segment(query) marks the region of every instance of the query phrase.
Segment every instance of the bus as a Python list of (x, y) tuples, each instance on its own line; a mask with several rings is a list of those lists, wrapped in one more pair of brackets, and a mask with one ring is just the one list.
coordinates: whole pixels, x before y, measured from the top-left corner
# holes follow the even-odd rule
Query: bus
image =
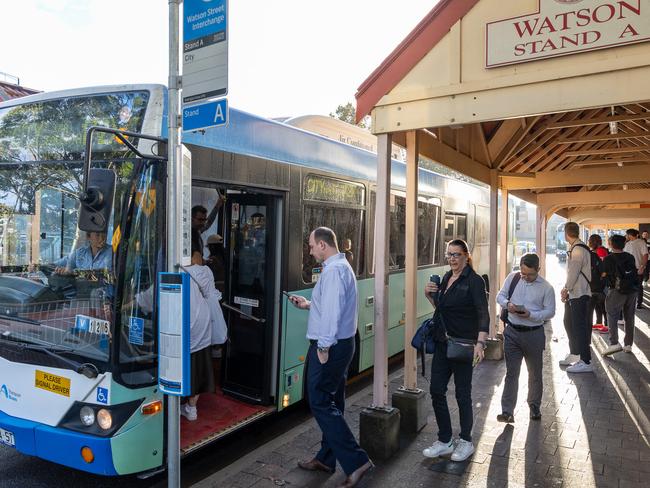
[[(110, 476), (152, 473), (165, 467), (167, 409), (158, 385), (157, 306), (146, 307), (139, 298), (156, 286), (157, 273), (165, 270), (167, 89), (158, 85), (123, 85), (38, 94), (0, 104), (0, 218), (1, 224), (0, 291), (0, 443), (24, 453), (87, 472)], [(214, 393), (201, 395), (196, 422), (181, 418), (181, 450), (183, 455), (304, 400), (307, 313), (288, 305), (282, 291), (309, 297), (321, 271), (308, 252), (308, 234), (321, 224), (333, 228), (358, 278), (359, 300), (356, 351), (349, 373), (353, 375), (373, 367), (374, 320), (373, 245), (376, 154), (295, 127), (232, 109), (228, 126), (183, 134), (183, 142), (192, 157), (191, 204), (204, 206), (212, 214), (203, 241), (223, 243), (224, 270), (221, 284), (229, 340), (221, 352), (219, 382)], [(478, 273), (487, 273), (489, 251), (489, 196), (487, 188), (420, 169), (418, 207), (418, 280), (421, 288), (432, 273), (443, 274), (445, 244), (455, 237), (468, 240)], [(389, 356), (404, 349), (405, 164), (393, 160), (390, 202), (390, 315), (388, 319)], [(114, 192), (101, 201), (104, 210), (87, 220), (88, 192), (79, 197), (89, 176), (99, 174), (113, 182)], [(418, 296), (418, 316), (424, 318), (432, 312), (427, 300)], [(106, 232), (82, 232), (95, 224)]]

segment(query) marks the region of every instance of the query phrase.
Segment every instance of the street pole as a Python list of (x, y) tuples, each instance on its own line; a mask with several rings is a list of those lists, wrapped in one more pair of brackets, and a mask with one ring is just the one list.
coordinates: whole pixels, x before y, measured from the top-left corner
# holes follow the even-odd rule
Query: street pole
[[(179, 129), (180, 103), (179, 90), (180, 86), (179, 65), (179, 13), (181, 0), (169, 0), (169, 67), (168, 90), (168, 173), (167, 196), (168, 209), (167, 218), (167, 271), (174, 272), (180, 269), (181, 257), (181, 229), (179, 225), (181, 218), (180, 197), (182, 193), (181, 182), (180, 133)], [(168, 488), (180, 488), (180, 396), (167, 395), (167, 451), (168, 473)]]

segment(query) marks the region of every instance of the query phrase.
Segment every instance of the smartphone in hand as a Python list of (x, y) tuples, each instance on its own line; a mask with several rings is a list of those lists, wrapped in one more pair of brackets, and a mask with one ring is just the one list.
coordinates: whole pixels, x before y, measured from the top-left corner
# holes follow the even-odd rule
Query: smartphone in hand
[(526, 310), (524, 306), (522, 305), (513, 305), (515, 310), (515, 313), (520, 314), (525, 314), (526, 312)]

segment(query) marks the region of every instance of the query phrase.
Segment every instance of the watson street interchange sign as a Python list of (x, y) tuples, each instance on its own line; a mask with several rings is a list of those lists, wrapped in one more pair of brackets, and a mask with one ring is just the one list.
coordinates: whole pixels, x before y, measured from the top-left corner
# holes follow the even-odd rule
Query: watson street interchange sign
[(617, 46), (650, 40), (650, 3), (645, 0), (540, 0), (539, 11), (529, 15), (488, 23), (486, 27), (486, 67), (490, 68)]
[(184, 104), (226, 95), (228, 90), (228, 63), (227, 0), (186, 0), (184, 4), (183, 25), (183, 92), (182, 99)]

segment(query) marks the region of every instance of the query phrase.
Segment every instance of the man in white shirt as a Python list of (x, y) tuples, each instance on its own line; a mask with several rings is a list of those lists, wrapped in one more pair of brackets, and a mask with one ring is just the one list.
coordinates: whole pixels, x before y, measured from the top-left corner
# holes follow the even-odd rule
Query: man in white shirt
[(324, 266), (312, 293), (311, 302), (302, 296), (292, 295), (288, 298), (296, 307), (309, 311), (307, 338), (310, 342), (307, 360), (307, 384), (310, 408), (323, 434), (320, 450), (312, 460), (298, 462), (300, 468), (311, 471), (335, 472), (337, 460), (348, 477), (338, 488), (352, 488), (373, 466), (367, 454), (357, 443), (343, 416), (345, 405), (345, 388), (347, 371), (355, 350), (355, 336), (357, 328), (357, 313), (358, 295), (355, 275), (344, 253), (339, 252), (335, 233), (329, 228), (319, 227), (310, 234), (309, 242), (310, 254)]
[(542, 372), (545, 343), (544, 323), (555, 315), (555, 296), (553, 288), (546, 280), (539, 275), (539, 257), (532, 252), (523, 255), (520, 261), (520, 271), (512, 273), (507, 277), (502, 288), (497, 296), (497, 301), (500, 306), (508, 311), (504, 336), (504, 349), (507, 369), (501, 403), (503, 412), (497, 416), (497, 421), (510, 423), (515, 421), (513, 415), (517, 400), (519, 377), (522, 360), (525, 359), (528, 371), (528, 402), (530, 410), (530, 420), (541, 420), (541, 404), (543, 389)]
[(589, 302), (591, 298), (591, 255), (588, 246), (578, 238), (580, 231), (578, 223), (568, 221), (565, 225), (565, 238), (570, 246), (568, 262), (566, 283), (561, 292), (562, 300), (565, 304), (565, 318), (564, 322), (569, 341), (570, 353), (566, 358), (560, 361), (560, 366), (568, 366), (566, 371), (570, 373), (583, 373), (592, 372), (590, 343), (591, 345), (591, 320), (589, 316)]
[(644, 292), (643, 287), (643, 279), (645, 274), (645, 270), (648, 263), (648, 249), (646, 241), (639, 237), (639, 230), (631, 228), (626, 231), (626, 236), (627, 242), (623, 250), (634, 256), (635, 262), (637, 269), (639, 289), (638, 288), (637, 303), (637, 309), (642, 309)]

